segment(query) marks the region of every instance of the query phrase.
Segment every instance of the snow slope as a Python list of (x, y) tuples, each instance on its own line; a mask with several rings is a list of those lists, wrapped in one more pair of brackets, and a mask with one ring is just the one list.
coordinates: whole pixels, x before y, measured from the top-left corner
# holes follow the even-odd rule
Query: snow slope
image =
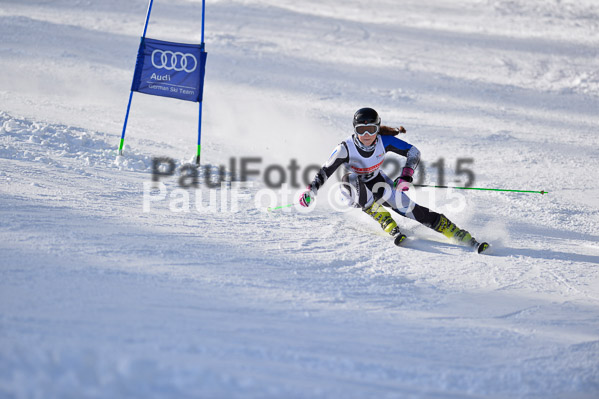
[[(457, 159), (472, 158), (475, 186), (549, 191), (548, 195), (448, 190), (410, 190), (410, 195), (494, 245), (489, 256), (478, 256), (409, 220), (397, 219), (409, 239), (398, 249), (365, 214), (340, 209), (326, 198), (335, 194), (332, 181), (309, 213), (295, 208), (266, 213), (264, 174), (239, 189), (180, 189), (176, 175), (151, 188), (152, 157), (172, 157), (179, 167), (194, 158), (197, 104), (135, 94), (123, 158), (115, 158), (147, 3), (139, 0), (2, 0), (0, 6), (0, 397), (176, 397), (596, 398), (599, 394), (599, 192), (596, 181), (599, 176), (599, 6), (596, 1), (512, 0), (406, 1), (218, 0), (207, 2), (207, 65), (202, 146), (202, 165), (227, 166), (231, 157), (261, 157), (260, 170), (276, 162), (285, 167), (295, 158), (302, 172), (309, 165), (323, 163), (338, 142), (351, 133), (351, 115), (363, 105), (378, 109), (385, 123), (407, 127), (405, 139), (422, 150), (427, 183), (439, 179), (433, 163), (444, 158), (447, 184), (465, 183), (455, 169)], [(201, 1), (156, 0), (147, 36), (191, 43), (200, 42)], [(277, 205), (295, 201), (297, 188), (275, 191)]]

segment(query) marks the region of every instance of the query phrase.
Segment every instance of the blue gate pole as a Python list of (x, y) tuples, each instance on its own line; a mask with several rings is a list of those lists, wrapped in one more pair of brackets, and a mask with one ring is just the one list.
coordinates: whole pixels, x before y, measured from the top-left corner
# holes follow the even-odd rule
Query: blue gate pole
[(197, 148), (196, 165), (200, 165), (201, 145), (201, 130), (202, 110), (202, 102), (199, 102), (199, 111), (198, 132), (198, 141)]
[[(128, 102), (122, 133), (120, 142), (119, 147), (119, 155), (122, 155), (122, 151), (123, 149), (126, 129), (130, 110), (132, 99), (133, 94), (133, 90), (131, 90)], [(147, 12), (145, 24), (143, 33), (141, 41), (145, 38), (150, 17), (152, 7), (153, 3), (153, 0), (149, 0), (149, 4)], [(135, 71), (134, 74), (135, 77)]]
[[(200, 164), (201, 146), (201, 133), (202, 111), (202, 105), (203, 101), (199, 101), (199, 109), (198, 132), (197, 149), (196, 164), (198, 165)], [(205, 15), (205, 0), (202, 0), (202, 19), (201, 38), (202, 52), (205, 51), (204, 44), (204, 37)]]

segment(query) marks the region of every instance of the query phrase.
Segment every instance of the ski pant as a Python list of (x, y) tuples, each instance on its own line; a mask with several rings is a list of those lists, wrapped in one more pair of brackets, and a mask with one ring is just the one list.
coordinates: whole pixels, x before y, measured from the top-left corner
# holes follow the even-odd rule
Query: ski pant
[(432, 228), (439, 220), (440, 214), (416, 203), (409, 198), (405, 192), (395, 190), (393, 181), (380, 170), (378, 175), (368, 181), (362, 181), (356, 173), (347, 173), (342, 178), (341, 194), (348, 200), (352, 206), (359, 207), (363, 209), (368, 208), (375, 201), (380, 204), (389, 207), (402, 216), (415, 220), (424, 225)]

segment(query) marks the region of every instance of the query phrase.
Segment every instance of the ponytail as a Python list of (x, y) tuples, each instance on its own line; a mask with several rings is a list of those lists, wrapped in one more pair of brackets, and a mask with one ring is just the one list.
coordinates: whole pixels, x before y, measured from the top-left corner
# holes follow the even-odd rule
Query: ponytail
[(383, 136), (396, 136), (400, 133), (406, 133), (405, 129), (401, 126), (399, 128), (395, 128), (387, 126), (382, 125), (379, 130), (379, 134)]

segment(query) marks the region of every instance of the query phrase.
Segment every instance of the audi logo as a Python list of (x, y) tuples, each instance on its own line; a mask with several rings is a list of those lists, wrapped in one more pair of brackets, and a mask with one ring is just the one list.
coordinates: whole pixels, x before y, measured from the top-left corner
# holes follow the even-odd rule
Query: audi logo
[[(158, 69), (162, 69), (178, 71), (183, 71), (190, 73), (197, 69), (198, 62), (194, 54), (168, 51), (157, 49), (152, 52), (151, 60), (154, 67)], [(193, 67), (191, 68), (187, 67), (192, 63), (193, 61)], [(155, 57), (158, 53), (159, 57)]]

